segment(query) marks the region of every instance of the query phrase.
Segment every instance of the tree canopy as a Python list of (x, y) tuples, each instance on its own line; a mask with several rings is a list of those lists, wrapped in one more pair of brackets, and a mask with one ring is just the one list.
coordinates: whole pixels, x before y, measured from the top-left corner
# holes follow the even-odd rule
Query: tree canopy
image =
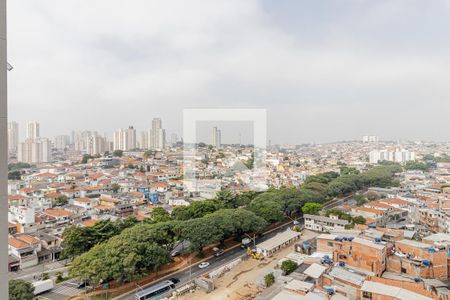
[(175, 220), (153, 224), (141, 223), (124, 230), (119, 234), (102, 243), (97, 244), (91, 249), (75, 259), (70, 270), (71, 276), (88, 280), (95, 284), (101, 281), (116, 280), (128, 281), (139, 277), (148, 272), (156, 271), (157, 269), (170, 261), (170, 252), (177, 241), (187, 240), (191, 242), (191, 251), (201, 251), (204, 246), (220, 242), (229, 237), (241, 235), (245, 232), (257, 232), (263, 229), (267, 224), (262, 218), (247, 210), (240, 209), (223, 209), (199, 218), (183, 221)]
[(322, 210), (323, 206), (322, 204), (316, 203), (312, 203), (308, 202), (307, 204), (306, 202), (302, 208), (302, 212), (306, 214), (317, 215), (319, 214), (320, 210)]
[(23, 280), (10, 280), (9, 283), (9, 299), (12, 300), (30, 300), (34, 299), (34, 286), (30, 283)]

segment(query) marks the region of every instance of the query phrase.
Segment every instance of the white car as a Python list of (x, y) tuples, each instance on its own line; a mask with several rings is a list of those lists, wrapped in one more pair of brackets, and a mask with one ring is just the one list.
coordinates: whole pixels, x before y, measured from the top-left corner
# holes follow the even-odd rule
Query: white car
[(203, 262), (201, 263), (197, 266), (201, 269), (203, 269), (209, 266), (211, 264), (208, 262)]

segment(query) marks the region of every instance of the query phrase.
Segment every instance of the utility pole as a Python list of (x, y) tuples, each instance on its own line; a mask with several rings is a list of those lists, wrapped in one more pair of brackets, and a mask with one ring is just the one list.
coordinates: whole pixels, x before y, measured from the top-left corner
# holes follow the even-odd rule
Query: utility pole
[(1, 214), (0, 219), (0, 250), (0, 299), (9, 299), (8, 288), (8, 251), (7, 247), (8, 243), (7, 220), (7, 202), (7, 167), (8, 161), (7, 128), (7, 71), (8, 67), (7, 60), (7, 45), (6, 38), (7, 32), (6, 28), (7, 24), (6, 19), (6, 0), (0, 0), (0, 142), (0, 210)]

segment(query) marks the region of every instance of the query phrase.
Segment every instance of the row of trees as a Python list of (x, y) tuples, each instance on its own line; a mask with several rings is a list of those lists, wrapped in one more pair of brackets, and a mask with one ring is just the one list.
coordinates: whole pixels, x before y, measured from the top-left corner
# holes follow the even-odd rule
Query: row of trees
[(94, 246), (109, 239), (114, 236), (120, 233), (125, 229), (133, 226), (138, 223), (137, 219), (133, 216), (121, 220), (115, 221), (105, 220), (101, 220), (91, 227), (81, 227), (72, 225), (65, 229), (63, 236), (64, 239), (63, 244), (63, 257), (69, 258), (73, 258), (82, 254), (90, 250)]
[(170, 253), (177, 241), (189, 240), (191, 244), (189, 251), (201, 251), (204, 246), (216, 243), (222, 242), (227, 238), (234, 236), (239, 236), (246, 232), (257, 232), (263, 229), (267, 224), (264, 220), (246, 209), (239, 208), (237, 209), (222, 209), (202, 217), (185, 221), (174, 220), (152, 224), (141, 223), (124, 230), (119, 234), (102, 243), (98, 244), (88, 251), (75, 259), (70, 270), (70, 275), (81, 279), (88, 280), (95, 284), (111, 280), (128, 281), (138, 278), (149, 272), (155, 271), (162, 266), (170, 262)]

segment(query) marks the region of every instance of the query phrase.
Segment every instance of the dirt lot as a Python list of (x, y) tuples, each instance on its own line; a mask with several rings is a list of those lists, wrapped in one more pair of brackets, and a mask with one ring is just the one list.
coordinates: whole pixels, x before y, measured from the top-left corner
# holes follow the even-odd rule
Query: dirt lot
[[(178, 298), (176, 299), (189, 300), (205, 300), (213, 299), (221, 300), (223, 299), (230, 300), (252, 299), (263, 289), (256, 284), (257, 277), (266, 269), (274, 268), (279, 260), (294, 251), (294, 246), (292, 245), (283, 249), (270, 258), (260, 261), (252, 259), (248, 259), (243, 262), (220, 278), (215, 280), (216, 289), (207, 295), (203, 290), (198, 289), (194, 292)], [(304, 231), (301, 240), (310, 239), (318, 235), (315, 232)]]

